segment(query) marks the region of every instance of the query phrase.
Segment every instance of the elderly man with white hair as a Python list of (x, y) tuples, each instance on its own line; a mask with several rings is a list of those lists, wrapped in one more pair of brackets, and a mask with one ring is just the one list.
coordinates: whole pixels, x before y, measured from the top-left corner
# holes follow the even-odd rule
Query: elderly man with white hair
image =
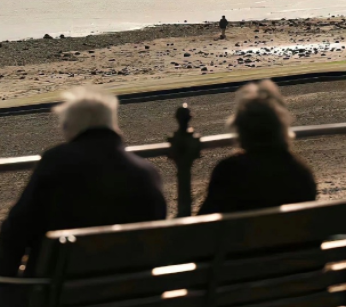
[[(117, 112), (118, 100), (113, 96), (103, 94), (83, 88), (67, 93), (64, 103), (54, 108), (54, 112), (58, 115), (67, 142), (45, 152), (22, 195), (19, 200), (10, 211), (7, 218), (2, 225), (0, 237), (0, 275), (13, 276), (17, 274), (20, 262), (27, 249), (32, 249), (31, 259), (35, 259), (35, 253), (38, 249), (42, 236), (49, 230), (66, 229), (166, 219), (166, 205), (162, 190), (161, 178), (156, 170), (150, 163), (139, 157), (126, 151), (119, 133), (117, 123)], [(26, 269), (29, 276), (34, 263), (30, 261)]]

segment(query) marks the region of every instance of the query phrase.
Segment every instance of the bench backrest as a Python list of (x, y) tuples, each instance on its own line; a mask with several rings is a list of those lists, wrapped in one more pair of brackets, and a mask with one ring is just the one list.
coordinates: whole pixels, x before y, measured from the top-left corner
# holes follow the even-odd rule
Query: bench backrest
[(37, 306), (90, 306), (96, 307), (151, 306), (183, 307), (218, 306), (311, 306), (318, 307), (339, 306), (346, 303), (340, 287), (329, 287), (346, 283), (345, 266), (341, 263), (326, 266), (326, 264), (346, 260), (346, 241), (325, 242), (346, 233), (346, 202), (317, 203), (313, 202), (243, 213), (224, 215), (218, 214), (165, 221), (50, 232), (44, 242), (37, 272), (38, 277), (53, 277), (53, 285), (47, 289), (36, 290), (35, 298)]

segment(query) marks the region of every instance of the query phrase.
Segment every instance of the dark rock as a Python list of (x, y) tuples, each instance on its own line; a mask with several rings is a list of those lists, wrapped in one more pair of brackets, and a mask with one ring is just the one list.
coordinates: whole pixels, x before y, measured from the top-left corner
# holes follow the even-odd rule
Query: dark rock
[(80, 52), (75, 52), (75, 56), (76, 54), (77, 56), (81, 54)]
[(65, 39), (65, 37), (62, 33), (60, 36), (60, 39)]
[(145, 48), (146, 50), (150, 49), (150, 46), (146, 45)]
[(95, 53), (95, 51), (93, 50), (89, 50), (88, 53), (91, 54)]
[(192, 55), (190, 53), (186, 52), (185, 54), (184, 52), (184, 57), (190, 57)]
[(109, 59), (109, 61), (114, 62), (116, 60), (114, 59)]
[(203, 71), (208, 71), (207, 67), (204, 67), (200, 70)]
[(43, 38), (44, 39), (53, 39), (53, 37), (48, 34), (45, 34)]

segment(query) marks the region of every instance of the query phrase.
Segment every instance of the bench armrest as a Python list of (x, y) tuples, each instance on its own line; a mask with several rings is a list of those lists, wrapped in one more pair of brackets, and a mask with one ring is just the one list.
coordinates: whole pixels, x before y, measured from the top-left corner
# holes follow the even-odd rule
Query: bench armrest
[(21, 285), (45, 285), (50, 284), (51, 280), (47, 278), (28, 278), (10, 277), (6, 277), (0, 276), (0, 284), (4, 284)]

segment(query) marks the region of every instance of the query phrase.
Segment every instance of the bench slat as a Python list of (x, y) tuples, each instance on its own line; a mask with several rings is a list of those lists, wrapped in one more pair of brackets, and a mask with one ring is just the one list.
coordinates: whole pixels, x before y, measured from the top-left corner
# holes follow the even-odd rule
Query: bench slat
[(257, 302), (274, 300), (283, 298), (300, 296), (317, 291), (325, 291), (330, 286), (340, 284), (346, 282), (346, 271), (331, 271), (326, 273), (322, 271), (316, 271), (311, 273), (297, 274), (296, 275), (253, 282), (221, 287), (217, 290), (217, 301), (218, 305), (248, 304)]
[(277, 208), (271, 209), (260, 210), (256, 212), (241, 213), (230, 215), (226, 215), (222, 221), (222, 232), (225, 234), (223, 244), (226, 253), (241, 253), (259, 250), (265, 251), (273, 247), (278, 248), (281, 246), (316, 243), (326, 240), (331, 236), (338, 234), (346, 234), (346, 227), (344, 221), (346, 214), (346, 206), (331, 203), (325, 206), (313, 206), (314, 203), (283, 206)]
[(346, 247), (338, 248), (326, 250), (322, 250), (319, 248), (310, 248), (292, 252), (284, 252), (265, 255), (261, 257), (254, 257), (231, 260), (226, 260), (221, 269), (220, 268), (219, 282), (236, 282), (250, 280), (262, 279), (270, 277), (280, 276), (303, 272), (312, 271), (323, 267), (328, 262), (337, 262), (346, 260)]
[(61, 300), (65, 305), (81, 304), (85, 302), (94, 302), (95, 300), (126, 299), (141, 296), (160, 295), (164, 292), (169, 291), (197, 287), (201, 287), (205, 288), (208, 280), (208, 265), (204, 264), (199, 264), (196, 270), (177, 274), (171, 274), (159, 276), (154, 276), (149, 272), (145, 272), (134, 274), (96, 278), (83, 280), (68, 281), (64, 283)]
[(164, 305), (166, 307), (179, 307), (184, 306), (195, 307), (199, 307), (203, 306), (204, 302), (205, 293), (202, 291), (190, 291), (186, 296), (173, 298), (164, 299), (160, 296), (151, 297), (142, 299), (133, 299), (120, 302), (105, 303), (95, 304), (80, 305), (77, 307), (138, 307), (159, 307)]
[(216, 251), (217, 243), (214, 239), (216, 232), (217, 224), (212, 223), (209, 224), (184, 225), (184, 226), (161, 229), (150, 229), (145, 231), (139, 230), (136, 231), (115, 233), (104, 235), (97, 235), (93, 237), (77, 237), (77, 241), (71, 246), (70, 257), (67, 270), (67, 275), (73, 277), (87, 275), (108, 274), (118, 272), (135, 271), (148, 269), (149, 271), (155, 267), (194, 262), (200, 259), (211, 259)]
[(253, 304), (251, 305), (232, 305), (235, 307), (333, 307), (342, 306), (345, 302), (345, 292), (335, 293), (330, 293), (326, 291), (322, 291), (320, 292), (309, 295), (300, 297), (288, 298), (280, 300), (271, 301)]

